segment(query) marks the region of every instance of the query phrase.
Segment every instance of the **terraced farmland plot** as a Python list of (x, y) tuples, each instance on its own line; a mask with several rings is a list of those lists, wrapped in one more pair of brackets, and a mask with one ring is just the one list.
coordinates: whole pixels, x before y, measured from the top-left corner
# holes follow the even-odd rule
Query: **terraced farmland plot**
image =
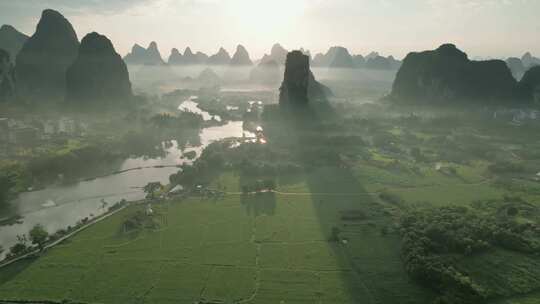
[[(220, 200), (193, 198), (180, 202), (168, 202), (154, 207), (157, 229), (128, 233), (122, 231), (123, 222), (135, 212), (143, 210), (143, 206), (131, 207), (81, 233), (67, 242), (50, 250), (37, 259), (0, 270), (0, 299), (49, 300), (55, 301), (70, 300), (87, 303), (250, 303), (256, 304), (295, 303), (347, 304), (352, 303), (424, 303), (430, 294), (408, 280), (399, 259), (399, 242), (395, 236), (381, 236), (379, 227), (360, 222), (354, 225), (343, 223), (339, 215), (346, 210), (375, 208), (374, 203), (362, 198), (322, 197), (306, 195), (266, 194), (249, 198), (231, 194)], [(333, 226), (340, 227), (349, 244), (328, 241)], [(307, 191), (308, 185), (302, 184), (297, 189)]]

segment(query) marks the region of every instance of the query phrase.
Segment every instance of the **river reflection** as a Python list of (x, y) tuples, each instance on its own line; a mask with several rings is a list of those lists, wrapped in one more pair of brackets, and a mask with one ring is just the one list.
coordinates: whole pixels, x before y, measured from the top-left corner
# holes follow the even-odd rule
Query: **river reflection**
[[(243, 123), (239, 121), (234, 121), (220, 126), (205, 128), (200, 132), (201, 145), (196, 147), (189, 146), (182, 151), (174, 139), (167, 145), (165, 157), (155, 158), (133, 158), (127, 159), (122, 163), (120, 171), (129, 170), (121, 173), (61, 186), (52, 186), (42, 190), (20, 194), (17, 200), (13, 202), (18, 214), (22, 216), (22, 222), (9, 226), (0, 226), (0, 245), (8, 250), (17, 240), (17, 235), (25, 234), (36, 224), (41, 223), (51, 233), (63, 228), (74, 225), (83, 218), (101, 215), (113, 204), (123, 199), (130, 200), (136, 200), (144, 198), (144, 193), (140, 188), (150, 182), (158, 181), (165, 184), (169, 182), (169, 176), (179, 170), (175, 166), (194, 161), (183, 157), (184, 153), (194, 151), (199, 158), (204, 148), (212, 142), (226, 138), (244, 136)], [(157, 168), (154, 166), (174, 166)], [(254, 136), (248, 132), (246, 136)]]
[(191, 112), (196, 114), (200, 114), (206, 122), (207, 121), (213, 120), (220, 121), (221, 121), (221, 117), (217, 115), (212, 115), (208, 112), (204, 111), (198, 107), (198, 103), (196, 101), (198, 98), (198, 96), (192, 96), (187, 100), (183, 102), (182, 103), (178, 108), (178, 110)]

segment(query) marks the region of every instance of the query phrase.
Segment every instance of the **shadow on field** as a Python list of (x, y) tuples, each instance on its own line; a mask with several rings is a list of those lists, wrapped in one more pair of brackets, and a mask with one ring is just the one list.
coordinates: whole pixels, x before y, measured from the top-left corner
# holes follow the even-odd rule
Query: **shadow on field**
[[(256, 217), (262, 215), (266, 215), (270, 216), (275, 214), (276, 210), (276, 194), (271, 192), (267, 192), (263, 193), (243, 193), (241, 196), (241, 203), (244, 207), (248, 215)], [(239, 183), (241, 187), (250, 186), (252, 187), (257, 184), (262, 182), (263, 178), (256, 174), (247, 174), (246, 172), (240, 171), (239, 179)], [(273, 180), (273, 177), (266, 176), (264, 177)], [(253, 191), (255, 189), (251, 189), (247, 192)]]
[(241, 203), (245, 208), (248, 215), (256, 217), (257, 216), (266, 215), (270, 216), (275, 214), (276, 206), (276, 197), (275, 193), (260, 193), (256, 194), (242, 194), (241, 199)]
[[(354, 303), (376, 303), (370, 291), (361, 277), (360, 272), (349, 249), (343, 241), (348, 240), (343, 235), (348, 232), (347, 224), (356, 225), (363, 225), (357, 221), (348, 223), (341, 219), (347, 215), (354, 214), (362, 214), (365, 220), (373, 219), (373, 208), (381, 208), (372, 199), (369, 195), (361, 196), (353, 196), (353, 194), (361, 194), (366, 193), (364, 188), (347, 168), (330, 167), (306, 170), (306, 183), (312, 193), (312, 201), (316, 211), (321, 231), (329, 240), (334, 237), (331, 231), (340, 231), (338, 239), (329, 242), (330, 246), (333, 250), (339, 269), (349, 269), (353, 271), (343, 273), (342, 280), (346, 283), (350, 297), (354, 300)], [(316, 193), (328, 193), (351, 194), (351, 196), (332, 196)], [(369, 298), (365, 299), (368, 294)]]
[(37, 260), (37, 258), (27, 258), (11, 264), (3, 268), (1, 272), (0, 273), (0, 285), (1, 287), (4, 283), (8, 282), (14, 278), (33, 263), (33, 262)]
[[(369, 240), (380, 237), (380, 227), (376, 227), (380, 223), (384, 224), (390, 219), (383, 215), (384, 210), (380, 204), (375, 201), (362, 184), (354, 175), (353, 169), (347, 166), (340, 154), (348, 147), (335, 144), (332, 137), (342, 135), (344, 131), (339, 128), (339, 124), (331, 121), (341, 119), (332, 112), (327, 115), (323, 112), (317, 111), (305, 111), (307, 112), (281, 113), (281, 121), (272, 123), (265, 127), (271, 145), (276, 145), (276, 149), (282, 149), (290, 152), (295, 160), (302, 168), (305, 178), (305, 183), (309, 189), (312, 201), (322, 234), (329, 240), (329, 246), (332, 250), (337, 263), (337, 270), (341, 270), (342, 278), (347, 290), (341, 291), (347, 294), (353, 303), (378, 303), (387, 296), (381, 294), (380, 290), (373, 290), (369, 287), (377, 288), (370, 281), (373, 277), (373, 269), (378, 266), (369, 265), (367, 271), (365, 265), (356, 265), (360, 263), (376, 263), (370, 258), (378, 259), (374, 249), (365, 254), (365, 259), (355, 261), (356, 250), (363, 247), (357, 244), (353, 245), (347, 238), (355, 234), (367, 232), (371, 235), (365, 239)], [(327, 124), (334, 126), (331, 130), (326, 129)], [(330, 291), (326, 296), (333, 297)]]

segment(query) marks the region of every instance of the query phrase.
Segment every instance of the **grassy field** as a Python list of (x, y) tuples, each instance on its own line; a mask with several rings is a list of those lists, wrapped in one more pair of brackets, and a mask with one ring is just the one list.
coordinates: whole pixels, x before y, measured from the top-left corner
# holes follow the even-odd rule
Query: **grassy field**
[[(0, 300), (69, 300), (88, 303), (211, 303), (428, 303), (435, 297), (432, 293), (411, 280), (404, 271), (400, 255), (400, 239), (392, 217), (394, 206), (389, 206), (355, 182), (347, 169), (322, 168), (307, 175), (279, 183), (278, 191), (285, 193), (246, 196), (230, 195), (218, 200), (194, 197), (183, 201), (171, 201), (154, 207), (159, 229), (122, 233), (122, 222), (144, 206), (134, 206), (94, 226), (36, 259), (17, 263), (0, 271)], [(462, 265), (476, 280), (500, 292), (502, 297), (520, 292), (520, 282), (512, 279), (537, 280), (535, 273), (522, 268), (537, 264), (535, 259), (501, 268), (505, 260), (514, 258), (503, 252), (464, 261)], [(215, 182), (231, 192), (239, 191), (240, 177), (231, 173), (220, 176)], [(425, 186), (425, 194), (434, 198), (445, 191), (455, 197), (456, 185)], [(496, 303), (513, 304), (535, 303), (535, 295), (528, 297), (506, 299)], [(333, 226), (339, 228), (341, 242), (329, 242)], [(477, 199), (483, 193), (463, 190), (472, 199)], [(345, 219), (346, 214), (359, 214), (357, 219)], [(493, 266), (503, 270), (492, 276)], [(496, 195), (488, 186), (489, 194)]]
[[(145, 230), (126, 234), (122, 232), (122, 222), (143, 206), (132, 207), (88, 229), (69, 241), (47, 252), (36, 260), (16, 264), (0, 271), (0, 299), (51, 300), (55, 301), (70, 300), (92, 303), (193, 303), (198, 301), (213, 303), (424, 303), (432, 297), (430, 293), (409, 280), (403, 269), (399, 255), (399, 240), (397, 234), (382, 235), (379, 228), (387, 224), (387, 219), (380, 215), (380, 206), (360, 191), (357, 196), (277, 195), (271, 194), (249, 197), (229, 195), (219, 200), (193, 198), (180, 202), (168, 202), (155, 207), (155, 217), (161, 226), (156, 230)], [(321, 192), (334, 187), (321, 177), (330, 172), (321, 172), (303, 181), (283, 187), (283, 191), (309, 192), (309, 180), (317, 178), (319, 182), (327, 185)], [(228, 173), (217, 181), (231, 192), (239, 188), (238, 177)], [(345, 221), (341, 219), (342, 212), (353, 210), (364, 213), (368, 216), (363, 220)], [(348, 243), (328, 241), (333, 226), (341, 228), (341, 236)], [(333, 172), (332, 179), (336, 179), (338, 172)]]
[[(269, 140), (267, 146), (243, 145), (237, 149), (216, 150), (230, 169), (211, 175), (210, 185), (230, 192), (222, 199), (192, 198), (181, 201), (170, 201), (154, 206), (157, 228), (123, 233), (122, 224), (145, 206), (133, 206), (94, 226), (36, 259), (22, 262), (0, 270), (0, 300), (70, 300), (86, 303), (298, 303), (339, 304), (431, 303), (438, 295), (407, 275), (401, 253), (399, 217), (411, 210), (460, 205), (493, 216), (506, 202), (505, 196), (517, 196), (526, 200), (532, 215), (521, 220), (535, 224), (540, 192), (535, 175), (540, 169), (540, 156), (528, 148), (526, 136), (519, 130), (510, 130), (482, 131), (483, 124), (457, 120), (450, 135), (440, 125), (445, 120), (423, 119), (412, 121), (392, 118), (363, 120), (352, 118), (344, 122), (315, 125), (294, 131), (296, 126), (277, 123), (264, 128)], [(539, 260), (536, 254), (520, 254), (500, 248), (455, 260), (452, 265), (489, 291), (494, 304), (526, 304), (538, 302), (537, 288), (540, 284)], [(277, 181), (277, 192), (255, 195), (240, 195), (242, 186), (267, 178)], [(518, 170), (511, 166), (502, 171), (492, 166), (518, 163)], [(527, 134), (533, 134), (532, 127), (527, 127)], [(483, 204), (490, 204), (488, 208), (478, 208)], [(521, 215), (510, 219), (520, 221)], [(480, 131), (470, 132), (471, 126)]]

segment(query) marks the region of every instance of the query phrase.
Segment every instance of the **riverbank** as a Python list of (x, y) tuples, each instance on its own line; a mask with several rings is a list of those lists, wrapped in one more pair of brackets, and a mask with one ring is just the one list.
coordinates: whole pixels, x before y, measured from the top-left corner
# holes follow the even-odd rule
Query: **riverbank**
[(70, 232), (63, 236), (57, 239), (52, 240), (44, 245), (42, 251), (38, 248), (34, 248), (30, 251), (20, 256), (9, 259), (0, 260), (0, 268), (2, 268), (12, 264), (18, 261), (28, 258), (33, 257), (53, 247), (74, 236), (88, 228), (110, 217), (123, 210), (131, 205), (144, 202), (144, 200), (131, 202), (118, 203), (122, 205), (113, 209), (109, 212), (103, 214), (90, 220), (84, 224)]
[[(206, 128), (199, 133), (200, 141), (199, 146), (182, 147), (174, 140), (168, 145), (162, 144), (165, 148), (164, 155), (154, 158), (129, 158), (119, 165), (120, 170), (116, 170), (110, 174), (96, 176), (79, 180), (75, 182), (65, 183), (30, 192), (23, 192), (12, 204), (16, 209), (14, 213), (22, 216), (15, 222), (10, 222), (10, 226), (3, 226), (0, 230), (0, 242), (6, 251), (17, 242), (17, 235), (25, 235), (35, 224), (43, 224), (48, 232), (52, 234), (74, 224), (81, 219), (90, 218), (103, 212), (103, 203), (109, 204), (124, 199), (131, 201), (143, 199), (145, 195), (142, 189), (148, 182), (158, 182), (168, 185), (170, 176), (178, 172), (181, 165), (191, 163), (199, 157), (206, 146), (213, 142), (226, 138), (233, 137), (241, 138), (243, 135), (242, 122), (229, 122), (223, 125)], [(183, 155), (188, 153), (191, 157)]]
[[(355, 303), (366, 291), (378, 299), (383, 296), (402, 300), (421, 299), (427, 301), (425, 294), (408, 280), (399, 262), (399, 251), (395, 248), (399, 242), (394, 235), (382, 237), (378, 232), (379, 228), (358, 220), (347, 229), (347, 238), (362, 236), (362, 240), (351, 240), (347, 246), (328, 240), (332, 226), (341, 227), (341, 214), (361, 207), (368, 211), (376, 208), (370, 204), (359, 204), (349, 198), (333, 197), (325, 204), (318, 195), (308, 195), (312, 191), (306, 182), (293, 185), (281, 184), (278, 188), (284, 195), (273, 193), (242, 195), (242, 176), (236, 172), (222, 173), (208, 185), (208, 189), (220, 189), (235, 194), (216, 196), (193, 195), (185, 199), (172, 199), (152, 206), (153, 220), (158, 224), (152, 228), (143, 228), (127, 235), (118, 233), (127, 218), (146, 209), (141, 206), (130, 209), (75, 236), (72, 241), (49, 251), (41, 258), (19, 272), (17, 276), (0, 286), (0, 298), (4, 300), (17, 299), (58, 301), (67, 298), (82, 302), (129, 303), (140, 301), (161, 303), (173, 300), (180, 303), (241, 302), (274, 303), (276, 299), (281, 299), (284, 288), (291, 290), (300, 301), (306, 302)], [(363, 265), (385, 265), (385, 274), (374, 273), (379, 277), (390, 273), (391, 280), (370, 280), (368, 274), (353, 275), (354, 262)], [(346, 258), (347, 251), (368, 241), (379, 245), (360, 257)], [(30, 294), (21, 294), (15, 285), (24, 281), (33, 286), (49, 286), (46, 292), (37, 289)], [(48, 276), (49, 271), (38, 272), (54, 265), (57, 276)], [(380, 290), (399, 290), (389, 295), (382, 294)], [(383, 224), (380, 215), (370, 220)], [(221, 277), (233, 278), (224, 285)], [(286, 195), (287, 193), (302, 193), (307, 195)], [(59, 275), (65, 283), (60, 284)], [(367, 284), (365, 289), (357, 287)]]

